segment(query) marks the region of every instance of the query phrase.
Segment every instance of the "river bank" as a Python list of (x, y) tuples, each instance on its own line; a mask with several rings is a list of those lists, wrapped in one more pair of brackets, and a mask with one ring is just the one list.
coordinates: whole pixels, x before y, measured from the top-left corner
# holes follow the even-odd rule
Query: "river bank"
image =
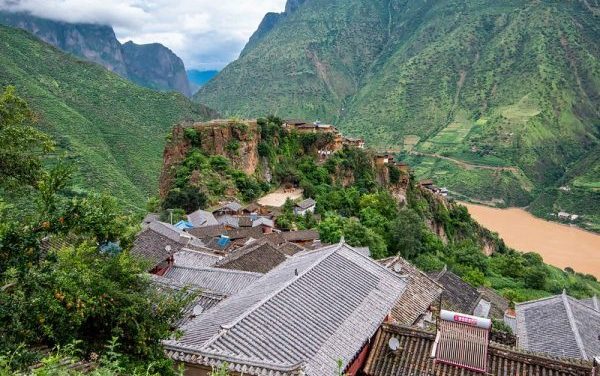
[(462, 202), (460, 203), (466, 207), (473, 218), (486, 228), (498, 233), (508, 246), (523, 252), (537, 252), (544, 258), (545, 262), (560, 268), (571, 267), (579, 272), (592, 274), (600, 279), (600, 235), (589, 232), (576, 227), (548, 221), (536, 217), (522, 209), (516, 208), (502, 209)]

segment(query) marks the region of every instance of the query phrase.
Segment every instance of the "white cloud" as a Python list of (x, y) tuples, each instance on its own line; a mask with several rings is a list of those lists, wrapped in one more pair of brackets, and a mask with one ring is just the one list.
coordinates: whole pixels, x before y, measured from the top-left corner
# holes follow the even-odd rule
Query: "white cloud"
[(208, 69), (221, 68), (229, 62), (236, 58), (252, 33), (256, 29), (265, 13), (284, 11), (285, 0), (115, 0), (0, 0), (0, 9), (27, 11), (37, 16), (68, 22), (82, 22), (112, 25), (121, 43), (131, 40), (137, 43), (159, 42), (170, 48), (183, 59), (188, 69)]

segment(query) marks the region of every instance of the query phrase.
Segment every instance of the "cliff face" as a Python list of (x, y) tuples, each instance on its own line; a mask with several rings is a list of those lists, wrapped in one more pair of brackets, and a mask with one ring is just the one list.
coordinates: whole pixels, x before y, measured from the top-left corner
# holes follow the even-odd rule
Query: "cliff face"
[(127, 72), (128, 78), (142, 86), (150, 87), (161, 90), (169, 89), (173, 89), (182, 93), (187, 96), (191, 96), (191, 92), (183, 61), (169, 49), (158, 43), (139, 45), (130, 41), (122, 45), (123, 56), (127, 67)]
[(172, 90), (177, 91), (189, 97), (191, 92), (183, 62), (172, 51), (160, 44), (137, 45), (131, 42), (122, 45), (117, 39), (113, 30), (110, 26), (90, 24), (67, 23), (40, 18), (24, 13), (0, 12), (0, 23), (26, 30), (47, 43), (67, 52), (89, 61), (102, 65), (109, 70), (142, 86), (160, 90)]
[(259, 162), (258, 145), (260, 141), (260, 133), (256, 121), (215, 120), (210, 122), (180, 125), (174, 128), (171, 137), (164, 150), (163, 159), (163, 167), (160, 178), (160, 196), (164, 197), (171, 188), (176, 166), (183, 161), (192, 145), (191, 141), (186, 135), (186, 130), (193, 129), (201, 141), (200, 147), (207, 155), (221, 155), (227, 157), (235, 168), (244, 171), (247, 175), (252, 175), (258, 170)]

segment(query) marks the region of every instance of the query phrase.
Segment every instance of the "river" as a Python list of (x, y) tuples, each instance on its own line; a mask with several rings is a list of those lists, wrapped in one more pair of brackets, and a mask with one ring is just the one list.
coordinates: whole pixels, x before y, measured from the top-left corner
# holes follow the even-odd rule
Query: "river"
[(522, 209), (515, 208), (501, 209), (461, 202), (467, 207), (472, 217), (483, 226), (499, 234), (508, 246), (523, 252), (537, 252), (544, 258), (545, 262), (560, 268), (571, 267), (577, 271), (594, 275), (600, 279), (600, 235), (596, 234), (574, 227), (544, 220), (536, 217)]

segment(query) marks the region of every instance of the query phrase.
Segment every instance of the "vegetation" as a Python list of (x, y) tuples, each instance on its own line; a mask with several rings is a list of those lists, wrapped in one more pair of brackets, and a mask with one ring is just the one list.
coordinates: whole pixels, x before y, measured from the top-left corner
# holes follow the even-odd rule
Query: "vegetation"
[[(15, 374), (40, 358), (33, 348), (40, 347), (71, 349), (70, 357), (100, 359), (97, 375), (143, 374), (148, 375), (168, 375), (174, 373), (173, 363), (165, 358), (161, 341), (172, 336), (172, 326), (180, 317), (181, 312), (194, 296), (185, 291), (175, 294), (165, 294), (156, 289), (145, 275), (146, 265), (131, 257), (127, 251), (137, 230), (136, 219), (124, 213), (114, 197), (98, 194), (72, 196), (70, 182), (73, 169), (62, 160), (54, 160), (50, 168), (43, 167), (48, 156), (44, 151), (52, 147), (49, 138), (32, 127), (35, 120), (26, 103), (10, 88), (0, 98), (0, 133), (18, 135), (29, 142), (24, 144), (0, 137), (0, 149), (8, 152), (0, 154), (0, 174), (11, 178), (0, 180), (3, 189), (17, 190), (29, 187), (36, 207), (31, 214), (18, 221), (11, 219), (23, 209), (19, 204), (10, 205), (0, 200), (0, 323), (0, 375)], [(43, 367), (31, 372), (37, 375), (75, 374), (60, 368), (61, 360), (68, 354), (58, 351), (45, 358)], [(25, 168), (5, 170), (14, 164)]]
[[(237, 197), (247, 201), (256, 198), (273, 187), (289, 184), (303, 188), (305, 197), (316, 198), (316, 215), (298, 216), (294, 214), (292, 201), (287, 201), (276, 223), (281, 229), (317, 229), (323, 243), (337, 243), (343, 238), (349, 245), (369, 248), (374, 259), (400, 254), (426, 271), (441, 270), (445, 265), (474, 286), (486, 285), (496, 289), (513, 301), (522, 301), (559, 293), (564, 289), (573, 296), (582, 297), (600, 294), (600, 285), (593, 276), (578, 274), (571, 270), (563, 271), (545, 264), (540, 256), (534, 253), (523, 254), (510, 249), (494, 234), (483, 228), (472, 219), (465, 207), (444, 200), (417, 186), (414, 177), (409, 177), (396, 168), (376, 167), (371, 152), (353, 148), (345, 148), (335, 153), (323, 162), (319, 162), (318, 150), (332, 140), (329, 135), (291, 133), (283, 128), (281, 120), (275, 117), (258, 120), (260, 129), (259, 154), (265, 159), (252, 177), (232, 168), (230, 159), (219, 155), (209, 155), (196, 148), (191, 148), (183, 162), (176, 166), (175, 190), (190, 190), (216, 199), (226, 191), (237, 191)], [(236, 179), (241, 177), (257, 186), (249, 196)], [(405, 193), (406, 201), (403, 205), (391, 194), (398, 189)], [(186, 132), (186, 137), (192, 137), (198, 145), (203, 143), (196, 132)], [(265, 168), (272, 172), (272, 182), (263, 181)], [(212, 180), (223, 184), (219, 190), (213, 190)], [(493, 256), (489, 257), (483, 253), (483, 247), (493, 251)]]
[[(318, 0), (302, 3), (297, 11), (276, 18), (272, 15), (255, 34), (239, 59), (225, 68), (196, 94), (195, 99), (225, 113), (247, 116), (276, 112), (284, 117), (319, 119), (337, 124), (345, 133), (363, 137), (371, 146), (401, 151), (417, 169), (417, 178), (432, 178), (464, 197), (497, 202), (503, 205), (525, 206), (531, 203), (534, 214), (548, 218), (562, 210), (582, 216), (577, 224), (596, 230), (600, 227), (600, 207), (588, 202), (599, 202), (598, 116), (600, 85), (600, 26), (597, 6), (584, 1), (531, 1), (450, 0), (423, 2), (411, 6), (404, 0)], [(491, 167), (513, 167), (505, 170), (471, 167), (481, 165)], [(570, 187), (570, 191), (558, 190), (562, 186)]]
[[(68, 153), (68, 157), (78, 168), (73, 181), (73, 191), (81, 192), (91, 188), (97, 191), (108, 191), (124, 205), (137, 209), (142, 208), (147, 198), (157, 191), (160, 167), (165, 134), (174, 123), (184, 120), (203, 119), (213, 116), (213, 112), (202, 106), (194, 105), (181, 95), (173, 93), (160, 93), (140, 87), (95, 64), (83, 62), (44, 43), (24, 31), (0, 26), (0, 91), (10, 84), (16, 86), (19, 92), (28, 102), (37, 120), (37, 127), (56, 141), (56, 155)], [(12, 192), (3, 194), (6, 199), (12, 202), (20, 198)], [(28, 140), (15, 137), (12, 142)], [(21, 202), (32, 201), (26, 197)]]

